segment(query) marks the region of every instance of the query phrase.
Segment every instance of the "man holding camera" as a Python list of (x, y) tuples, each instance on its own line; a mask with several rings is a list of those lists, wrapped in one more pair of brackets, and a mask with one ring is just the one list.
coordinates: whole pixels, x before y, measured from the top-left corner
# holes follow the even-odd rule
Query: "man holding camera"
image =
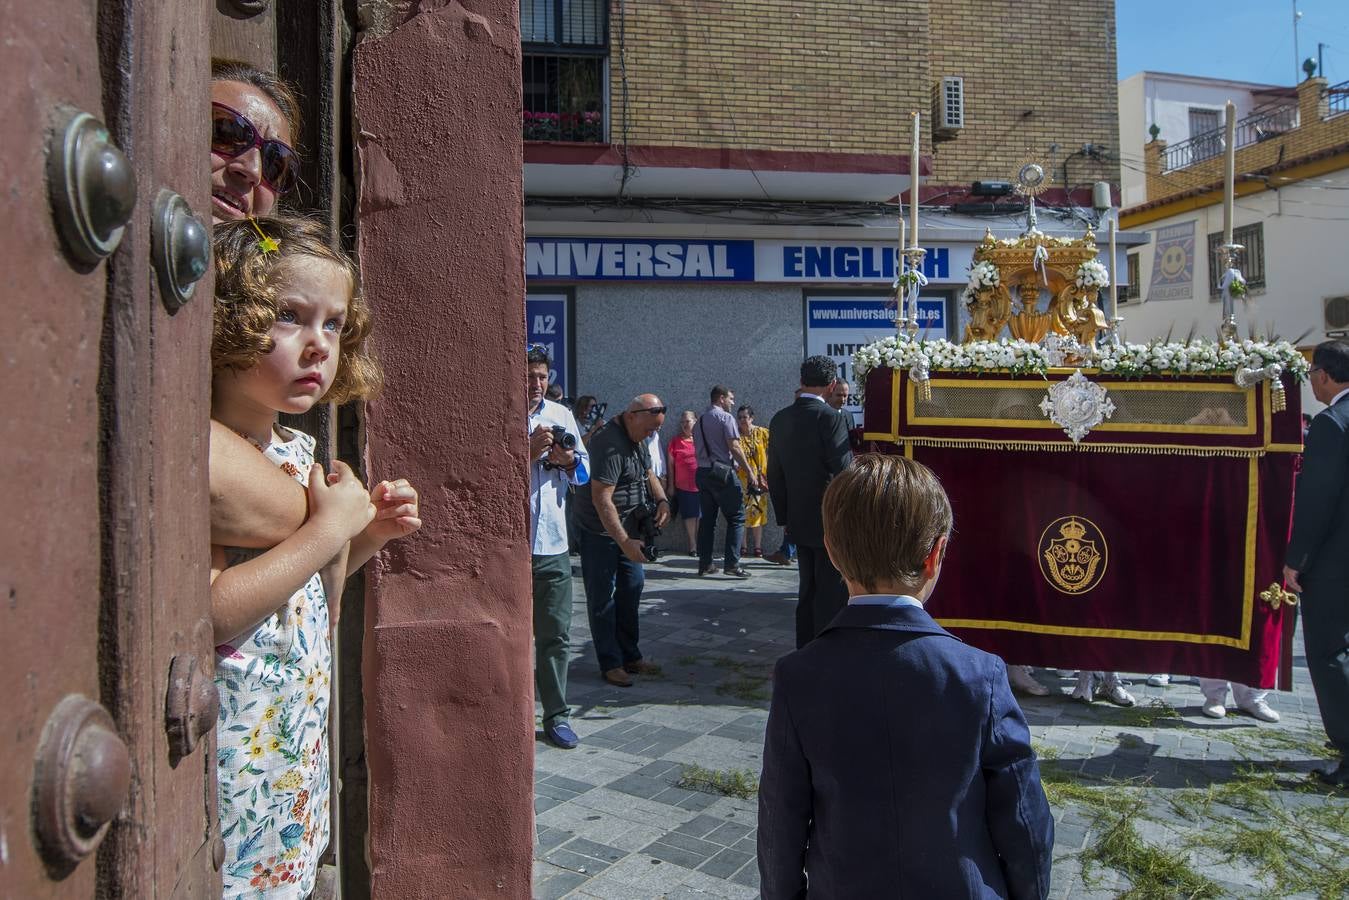
[(590, 438), (591, 479), (576, 493), (575, 510), (588, 612), (594, 647), (604, 680), (616, 686), (629, 687), (634, 683), (630, 675), (654, 672), (655, 665), (643, 660), (638, 644), (638, 609), (644, 582), (643, 562), (656, 560), (653, 540), (670, 518), (670, 507), (659, 479), (654, 475), (646, 440), (660, 429), (667, 409), (655, 394), (646, 394), (636, 397), (623, 412), (609, 421)]
[(724, 554), (725, 575), (746, 579), (750, 573), (740, 562), (740, 548), (744, 538), (745, 514), (744, 494), (737, 474), (737, 470), (752, 471), (740, 442), (738, 425), (733, 414), (735, 397), (731, 389), (718, 385), (710, 390), (710, 405), (695, 424), (693, 438), (697, 462), (696, 481), (699, 491), (701, 511), (698, 534), (699, 576), (714, 574), (718, 571), (712, 561), (718, 510), (726, 520)]
[(569, 709), (565, 700), (570, 626), (573, 602), (567, 532), (566, 503), (568, 485), (584, 485), (588, 480), (588, 456), (571, 410), (545, 398), (552, 363), (543, 345), (532, 345), (527, 351), (528, 421), (531, 468), (531, 520), (536, 693), (542, 708), (542, 723), (545, 737), (558, 748), (573, 749), (579, 741), (568, 721)]

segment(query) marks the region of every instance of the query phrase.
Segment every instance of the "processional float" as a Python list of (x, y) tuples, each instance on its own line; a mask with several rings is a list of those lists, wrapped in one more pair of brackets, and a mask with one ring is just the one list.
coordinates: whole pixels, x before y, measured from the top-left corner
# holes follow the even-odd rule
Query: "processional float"
[[(1295, 460), (1303, 448), (1299, 390), (1309, 365), (1296, 348), (1283, 340), (1238, 338), (1233, 301), (1245, 289), (1231, 237), (1232, 166), (1228, 161), (1221, 319), (1216, 340), (1123, 342), (1116, 305), (1114, 220), (1110, 222), (1109, 269), (1100, 263), (1093, 232), (1070, 238), (1047, 236), (1036, 227), (1035, 196), (1044, 186), (1044, 168), (1030, 161), (1019, 171), (1019, 189), (1028, 199), (1028, 228), (1016, 237), (999, 239), (988, 233), (976, 250), (962, 301), (968, 320), (961, 343), (923, 339), (917, 328), (917, 295), (922, 282), (916, 215), (900, 235), (906, 265), (897, 280), (897, 334), (860, 349), (853, 365), (864, 390), (865, 442), (879, 452), (901, 452), (935, 470), (952, 500), (956, 526), (931, 609), (939, 622), (965, 640), (1013, 663), (1141, 672), (1171, 672), (1224, 678), (1263, 688), (1286, 682), (1294, 596), (1283, 589), (1281, 574), (1292, 503)], [(916, 115), (912, 198), (917, 197)], [(1108, 290), (1104, 311), (1096, 302)]]

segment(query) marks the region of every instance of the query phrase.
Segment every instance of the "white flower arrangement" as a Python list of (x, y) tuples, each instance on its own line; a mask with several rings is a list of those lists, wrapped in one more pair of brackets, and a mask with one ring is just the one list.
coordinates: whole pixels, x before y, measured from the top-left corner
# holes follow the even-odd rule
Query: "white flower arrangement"
[[(1131, 377), (1177, 375), (1232, 375), (1242, 387), (1287, 373), (1298, 383), (1305, 381), (1310, 367), (1306, 359), (1290, 342), (1243, 341), (1220, 344), (1204, 340), (1193, 340), (1187, 343), (1157, 341), (1147, 344), (1118, 344), (1087, 351), (1082, 367), (1096, 367), (1101, 373)], [(947, 340), (913, 341), (892, 336), (860, 348), (852, 357), (859, 391), (864, 389), (868, 373), (881, 366), (910, 372), (917, 379), (923, 374), (938, 371), (972, 372), (1008, 372), (1018, 374), (1046, 374), (1058, 356), (1040, 345), (1018, 340), (982, 341), (958, 345)]]
[(996, 287), (1000, 282), (1000, 272), (996, 265), (987, 261), (975, 263), (971, 268), (968, 286), (973, 289), (977, 290)]
[(1084, 291), (1101, 290), (1109, 287), (1110, 283), (1109, 273), (1106, 267), (1097, 260), (1092, 259), (1082, 263), (1076, 270), (1075, 282), (1078, 287)]

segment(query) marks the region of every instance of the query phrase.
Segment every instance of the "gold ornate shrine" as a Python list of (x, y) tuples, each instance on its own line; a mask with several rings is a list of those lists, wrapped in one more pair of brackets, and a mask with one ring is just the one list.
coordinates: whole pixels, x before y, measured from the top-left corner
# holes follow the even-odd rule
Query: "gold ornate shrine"
[(1080, 287), (1077, 276), (1079, 267), (1097, 258), (1099, 252), (1090, 229), (1079, 239), (1052, 237), (1032, 228), (1018, 238), (998, 240), (988, 231), (973, 255), (974, 268), (985, 262), (998, 272), (994, 283), (969, 284), (965, 296), (970, 319), (963, 336), (963, 342), (996, 340), (1005, 326), (1015, 338), (1037, 344), (1051, 332), (1072, 337), (1085, 347), (1093, 346), (1098, 332), (1108, 327), (1105, 317), (1095, 303), (1099, 287)]

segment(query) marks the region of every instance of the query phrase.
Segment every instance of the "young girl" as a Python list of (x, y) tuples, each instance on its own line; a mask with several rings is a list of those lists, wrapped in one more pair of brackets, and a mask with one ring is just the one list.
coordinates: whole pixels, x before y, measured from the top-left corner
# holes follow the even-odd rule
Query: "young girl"
[(212, 417), (246, 438), (282, 470), (308, 487), (310, 517), (294, 534), (266, 552), (212, 547), (212, 611), (217, 649), (216, 681), (221, 701), (218, 741), (219, 809), (227, 853), (223, 867), (224, 897), (306, 898), (313, 889), (318, 860), (327, 845), (329, 829), (328, 711), (331, 662), (329, 595), (335, 600), (343, 579), (391, 540), (420, 528), (417, 494), (406, 481), (383, 482), (369, 495), (348, 467), (338, 461), (328, 477), (313, 460), (314, 439), (276, 424), (277, 412), (302, 413), (319, 403), (370, 397), (380, 386), (380, 370), (362, 346), (370, 330), (369, 312), (356, 291), (356, 273), (350, 261), (329, 247), (324, 229), (309, 221), (291, 219), (256, 219), (215, 225), (216, 296), (214, 309)]

